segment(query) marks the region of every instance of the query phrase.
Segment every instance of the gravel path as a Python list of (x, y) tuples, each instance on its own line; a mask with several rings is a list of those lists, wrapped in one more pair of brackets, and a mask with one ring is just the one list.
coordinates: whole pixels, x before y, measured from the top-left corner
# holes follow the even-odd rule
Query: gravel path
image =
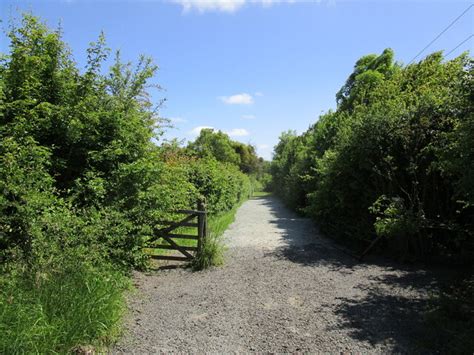
[(193, 353), (266, 352), (411, 352), (417, 349), (417, 340), (421, 326), (420, 310), (426, 306), (429, 288), (434, 286), (435, 279), (430, 272), (405, 268), (386, 262), (359, 263), (341, 251), (329, 240), (321, 236), (311, 222), (290, 212), (275, 198), (268, 197), (246, 201), (237, 213), (236, 220), (225, 233), (228, 248), (225, 266), (201, 272), (193, 272), (186, 269), (161, 270), (150, 274), (137, 274), (135, 279), (139, 290), (129, 300), (130, 313), (126, 322), (127, 333), (111, 352), (118, 353), (189, 352)]

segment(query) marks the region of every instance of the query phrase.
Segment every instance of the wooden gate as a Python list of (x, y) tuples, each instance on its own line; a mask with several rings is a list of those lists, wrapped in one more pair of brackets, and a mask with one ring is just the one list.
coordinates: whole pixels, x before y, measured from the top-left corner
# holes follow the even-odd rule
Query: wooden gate
[[(179, 221), (162, 221), (158, 224), (165, 227), (156, 228), (154, 231), (154, 237), (148, 241), (146, 247), (150, 249), (169, 250), (177, 250), (182, 255), (151, 255), (153, 259), (163, 260), (186, 261), (192, 261), (200, 250), (202, 246), (207, 233), (207, 214), (203, 201), (197, 202), (197, 210), (182, 210), (172, 211), (175, 213), (185, 215), (185, 217)], [(196, 234), (172, 233), (177, 229), (183, 227), (189, 227), (196, 228)], [(196, 246), (184, 246), (175, 241), (177, 239), (197, 240)], [(154, 244), (162, 240), (169, 244)]]

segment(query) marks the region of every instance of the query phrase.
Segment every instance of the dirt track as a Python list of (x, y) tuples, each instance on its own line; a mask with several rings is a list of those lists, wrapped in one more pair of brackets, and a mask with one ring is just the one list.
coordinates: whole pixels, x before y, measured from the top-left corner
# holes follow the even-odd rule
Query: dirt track
[(139, 291), (130, 297), (130, 313), (126, 323), (126, 334), (112, 351), (121, 353), (186, 352), (196, 353), (262, 352), (314, 352), (318, 351), (389, 352), (411, 352), (417, 349), (421, 320), (419, 313), (427, 304), (428, 291), (436, 281), (429, 272), (412, 270), (387, 262), (373, 262), (360, 264), (334, 246), (333, 242), (321, 236), (311, 222), (288, 211), (276, 198), (249, 199), (239, 210), (235, 221), (225, 233), (228, 248), (225, 266), (197, 273), (184, 269), (162, 270), (149, 274), (136, 274), (136, 281)]

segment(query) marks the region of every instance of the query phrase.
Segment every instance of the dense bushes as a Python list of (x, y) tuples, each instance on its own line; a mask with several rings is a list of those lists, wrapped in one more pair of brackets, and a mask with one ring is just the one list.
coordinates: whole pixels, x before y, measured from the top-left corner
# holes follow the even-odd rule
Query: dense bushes
[(394, 257), (462, 264), (460, 281), (451, 284), (433, 298), (431, 311), (424, 315), (427, 333), (423, 340), (426, 346), (436, 352), (472, 352), (474, 290), (472, 268), (474, 256), (474, 119), (473, 60), (466, 54), (445, 62), (441, 53), (434, 53), (418, 63), (405, 66), (393, 62), (392, 50), (385, 50), (380, 56), (370, 55), (360, 59), (343, 87), (337, 94), (338, 109), (322, 115), (316, 123), (300, 136), (291, 131), (283, 133), (277, 146), (272, 164), (273, 189), (291, 207), (314, 218), (330, 236), (337, 236), (355, 247), (365, 247), (377, 236), (381, 237), (380, 250)]
[(239, 171), (235, 165), (220, 163), (213, 159), (204, 159), (195, 161), (190, 164), (191, 170), (191, 181), (197, 188), (198, 192), (202, 195), (207, 197), (206, 202), (210, 213), (218, 213), (228, 211), (244, 198), (248, 198), (251, 192), (250, 180), (248, 176)]
[(132, 268), (145, 268), (148, 259), (142, 248), (159, 221), (171, 218), (170, 211), (181, 208), (194, 208), (198, 198), (205, 198), (210, 211), (217, 214), (231, 210), (239, 201), (250, 193), (250, 178), (239, 170), (255, 160), (248, 147), (241, 149), (236, 162), (222, 162), (213, 154), (198, 155), (178, 146), (175, 155), (168, 145), (156, 146), (161, 130), (160, 120), (156, 115), (157, 109), (149, 99), (150, 80), (158, 69), (149, 58), (141, 57), (136, 65), (122, 62), (118, 52), (107, 73), (103, 74), (103, 66), (109, 55), (103, 35), (88, 50), (88, 62), (84, 70), (79, 70), (59, 33), (50, 31), (33, 16), (25, 15), (19, 27), (13, 27), (10, 33), (10, 54), (1, 57), (0, 67), (0, 353), (65, 352), (75, 346), (108, 340), (115, 332), (123, 307), (122, 293), (127, 284), (125, 275)]
[(380, 56), (372, 55), (363, 57), (356, 63), (354, 71), (337, 95), (338, 109), (322, 115), (316, 123), (300, 136), (290, 132), (283, 134), (276, 148), (272, 169), (275, 191), (292, 207), (315, 218), (327, 230), (347, 238), (370, 240), (376, 234), (385, 237), (391, 251), (396, 255), (435, 258), (456, 256), (456, 261), (472, 260), (474, 248), (473, 157), (473, 60), (466, 55), (445, 62), (441, 53), (434, 53), (419, 63), (403, 66), (394, 62), (392, 50), (385, 50)]

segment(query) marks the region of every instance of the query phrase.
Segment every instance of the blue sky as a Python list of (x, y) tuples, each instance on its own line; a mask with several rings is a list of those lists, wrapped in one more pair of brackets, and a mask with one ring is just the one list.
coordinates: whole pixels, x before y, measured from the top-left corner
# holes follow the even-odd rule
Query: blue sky
[[(398, 61), (407, 63), (471, 3), (464, 1), (327, 1), (219, 0), (196, 1), (192, 0), (161, 1), (155, 0), (127, 1), (97, 0), (93, 1), (69, 0), (17, 1), (1, 0), (0, 12), (4, 29), (10, 16), (17, 16), (19, 11), (30, 10), (54, 28), (61, 20), (65, 40), (71, 48), (75, 59), (80, 66), (84, 66), (86, 47), (104, 30), (109, 48), (121, 50), (124, 60), (134, 60), (141, 54), (151, 55), (160, 68), (154, 81), (165, 89), (154, 94), (154, 99), (167, 98), (166, 104), (161, 111), (161, 116), (171, 118), (176, 127), (166, 132), (166, 138), (192, 139), (200, 127), (212, 127), (229, 133), (233, 139), (256, 145), (260, 155), (268, 159), (281, 131), (293, 129), (301, 133), (317, 120), (320, 113), (335, 107), (335, 94), (350, 73), (356, 60), (363, 55), (382, 52), (387, 47), (393, 48)], [(450, 50), (474, 32), (474, 7), (425, 52), (420, 58), (435, 50)], [(470, 39), (448, 57), (453, 57), (465, 50), (473, 49), (474, 38)], [(0, 52), (8, 52), (8, 42), (3, 34), (0, 38)]]

